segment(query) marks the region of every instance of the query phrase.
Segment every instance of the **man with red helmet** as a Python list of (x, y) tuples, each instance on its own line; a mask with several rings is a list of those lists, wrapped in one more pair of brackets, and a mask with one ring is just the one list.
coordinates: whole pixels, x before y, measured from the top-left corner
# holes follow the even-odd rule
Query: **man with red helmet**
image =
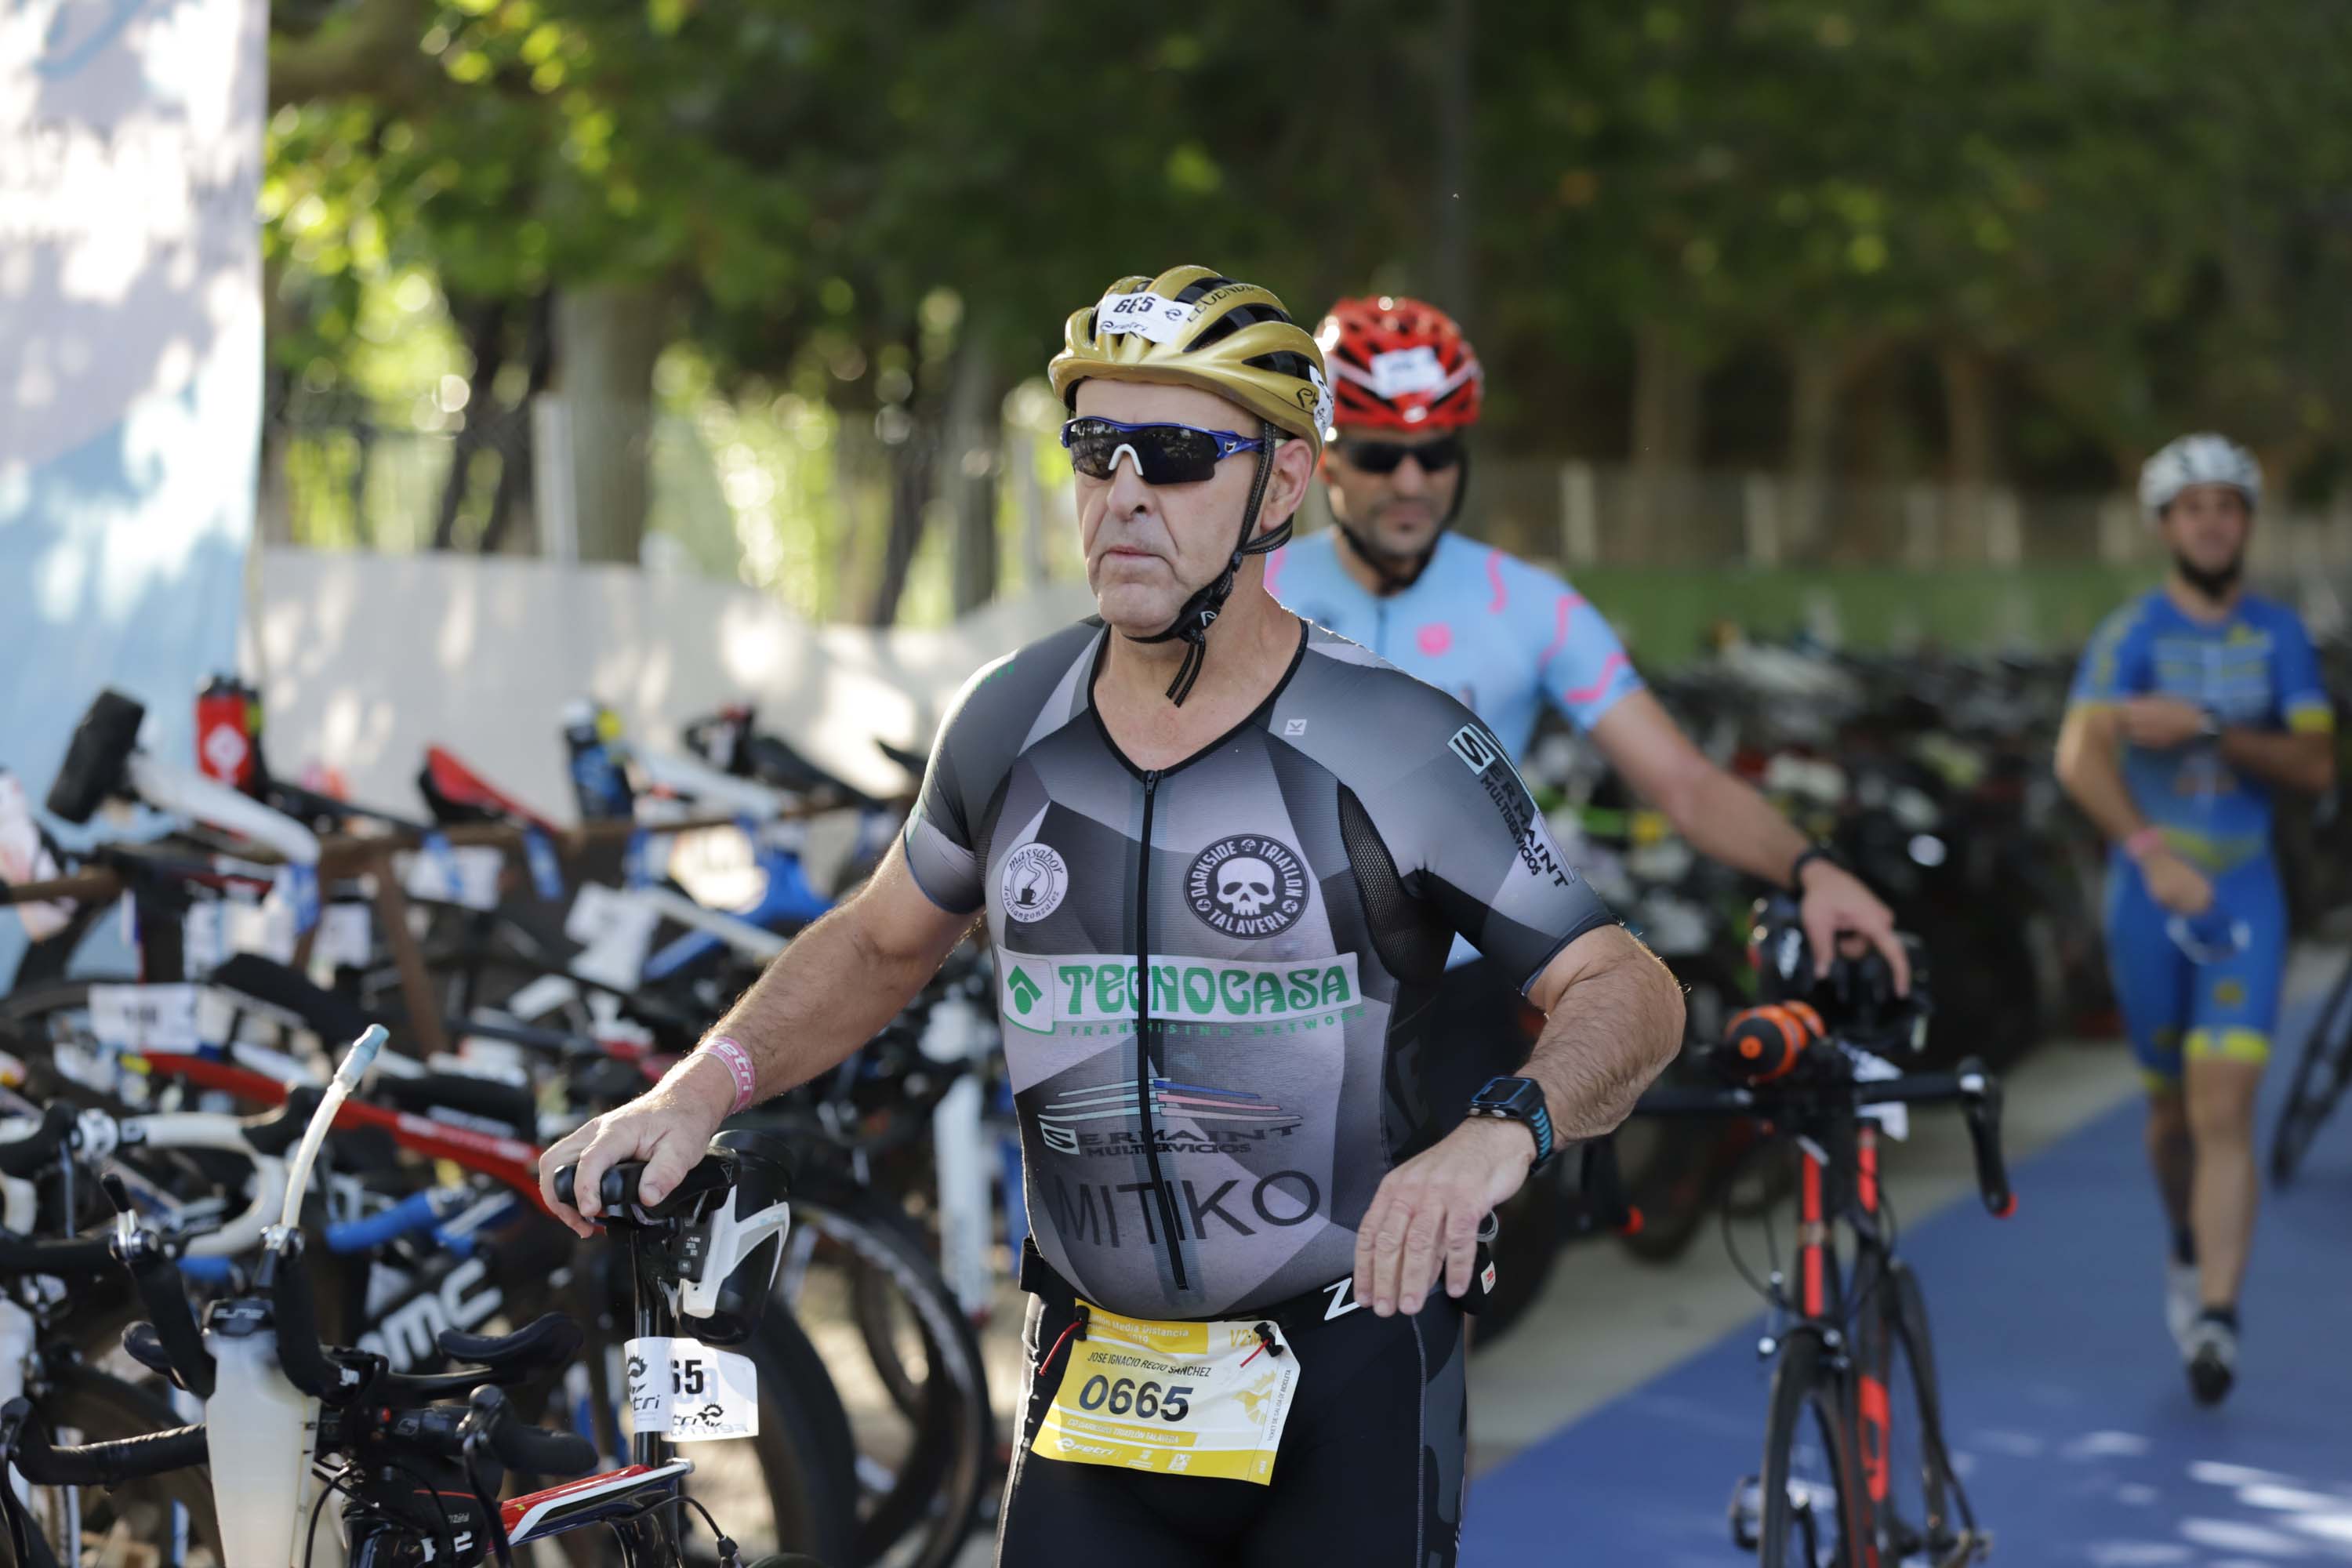
[[(1291, 542), (1268, 561), (1266, 588), (1289, 607), (1461, 700), (1483, 720), (1514, 760), (1523, 755), (1545, 701), (1590, 735), (1611, 763), (1702, 853), (1801, 896), (1802, 920), (1820, 963), (1827, 965), (1836, 932), (1859, 934), (1879, 948), (1906, 986), (1908, 970), (1891, 912), (1862, 882), (1812, 845), (1751, 787), (1715, 765), (1686, 739), (1642, 681), (1600, 612), (1552, 574), (1452, 531), (1466, 490), (1469, 430), (1479, 416), (1484, 374), (1467, 339), (1445, 312), (1409, 297), (1378, 296), (1339, 300), (1317, 330), (1334, 396), (1333, 426), (1320, 468), (1334, 528)], [(1519, 1043), (1505, 1024), (1515, 1016), (1468, 946), (1457, 942), (1450, 982), (1465, 1037)], [(1457, 1064), (1462, 1101), (1497, 1066), (1492, 1054)], [(1433, 1112), (1457, 1116), (1461, 1106), (1438, 1104)]]

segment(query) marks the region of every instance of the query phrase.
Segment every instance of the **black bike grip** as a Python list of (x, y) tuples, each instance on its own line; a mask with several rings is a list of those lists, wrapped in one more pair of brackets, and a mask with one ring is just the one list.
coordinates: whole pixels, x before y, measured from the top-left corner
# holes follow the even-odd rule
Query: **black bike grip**
[(114, 1267), (110, 1237), (104, 1236), (48, 1240), (32, 1239), (0, 1231), (0, 1273), (13, 1276), (47, 1274), (66, 1277), (104, 1272)]
[(1989, 1213), (1999, 1218), (2009, 1218), (2016, 1212), (2017, 1201), (2007, 1173), (2000, 1141), (2002, 1089), (1999, 1079), (1983, 1068), (1981, 1062), (1970, 1058), (1957, 1066), (1954, 1076), (1962, 1081), (1964, 1118), (1971, 1140), (1981, 1198)]
[(271, 1302), (280, 1365), (287, 1377), (300, 1392), (334, 1405), (347, 1402), (360, 1384), (346, 1377), (342, 1367), (328, 1356), (319, 1338), (310, 1279), (297, 1249), (289, 1248), (272, 1258)]
[(507, 1468), (535, 1476), (562, 1478), (582, 1474), (593, 1467), (597, 1458), (593, 1445), (576, 1433), (548, 1430), (525, 1424), (496, 1388), (478, 1388), (469, 1400), (473, 1416), (492, 1453)]
[(166, 1354), (179, 1385), (200, 1399), (211, 1399), (215, 1386), (215, 1363), (203, 1342), (177, 1265), (160, 1247), (151, 1245), (120, 1249), (116, 1253), (131, 1275), (158, 1341)]
[(53, 1102), (44, 1110), (37, 1129), (23, 1137), (0, 1143), (0, 1173), (16, 1177), (28, 1177), (54, 1161), (71, 1135), (78, 1115), (72, 1107), (61, 1100)]
[(208, 1464), (205, 1428), (198, 1424), (131, 1438), (61, 1447), (52, 1446), (40, 1422), (36, 1418), (24, 1421), (11, 1458), (15, 1468), (36, 1485), (113, 1487), (128, 1480)]

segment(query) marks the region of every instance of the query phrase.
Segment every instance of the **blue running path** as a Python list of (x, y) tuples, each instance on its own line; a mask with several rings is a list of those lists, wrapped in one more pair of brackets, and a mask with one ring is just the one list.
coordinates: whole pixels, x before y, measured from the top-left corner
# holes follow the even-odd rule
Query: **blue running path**
[[(2244, 1334), (2236, 1391), (2215, 1410), (2195, 1405), (2161, 1315), (2161, 1229), (2141, 1144), (2142, 1107), (2136, 1098), (2013, 1167), (2020, 1213), (1997, 1223), (1969, 1196), (1905, 1229), (1900, 1246), (1926, 1286), (1951, 1442), (1980, 1523), (1995, 1536), (1991, 1564), (2018, 1568), (2227, 1568), (2352, 1563), (2352, 1106), (2321, 1130), (2298, 1181), (2283, 1194), (2266, 1186), (2243, 1307)], [(1728, 1541), (1726, 1510), (1736, 1480), (1759, 1469), (1769, 1370), (1755, 1355), (1762, 1318), (1522, 1451), (1472, 1483), (1462, 1561), (1465, 1568), (1572, 1564), (1603, 1568), (1718, 1568), (1742, 1560)], [(2262, 1157), (2314, 1007), (2292, 1006), (2259, 1115)]]

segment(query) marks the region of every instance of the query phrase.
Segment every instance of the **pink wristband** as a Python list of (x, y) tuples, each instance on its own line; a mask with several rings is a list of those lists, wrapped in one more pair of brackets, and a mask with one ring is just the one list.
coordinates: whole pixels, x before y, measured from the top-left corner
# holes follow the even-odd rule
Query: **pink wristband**
[(749, 1055), (740, 1044), (729, 1037), (719, 1037), (702, 1043), (698, 1048), (698, 1053), (708, 1055), (720, 1061), (728, 1068), (736, 1089), (735, 1099), (729, 1114), (732, 1115), (743, 1110), (753, 1099), (756, 1082), (754, 1070)]
[(2122, 847), (2126, 856), (2137, 862), (2142, 859), (2151, 851), (2163, 847), (2164, 841), (2159, 828), (2150, 824), (2135, 832), (2124, 841)]

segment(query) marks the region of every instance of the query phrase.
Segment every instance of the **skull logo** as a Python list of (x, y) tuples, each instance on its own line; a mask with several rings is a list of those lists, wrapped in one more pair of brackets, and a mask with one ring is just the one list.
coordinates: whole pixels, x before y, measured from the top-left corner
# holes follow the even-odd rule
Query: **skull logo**
[(1251, 919), (1264, 912), (1273, 902), (1276, 870), (1266, 860), (1253, 856), (1235, 856), (1224, 862), (1218, 871), (1216, 900), (1237, 918)]

